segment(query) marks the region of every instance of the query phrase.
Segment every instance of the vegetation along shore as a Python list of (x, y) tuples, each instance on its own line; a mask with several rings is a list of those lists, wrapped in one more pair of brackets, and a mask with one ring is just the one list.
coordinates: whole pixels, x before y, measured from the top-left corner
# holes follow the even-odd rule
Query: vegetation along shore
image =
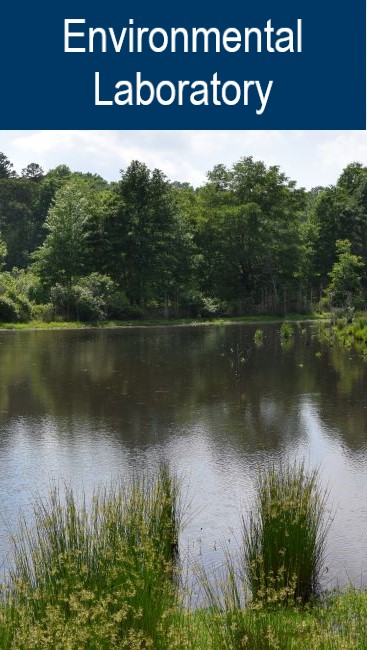
[(207, 182), (199, 188), (169, 180), (159, 169), (150, 170), (143, 162), (134, 161), (121, 173), (119, 181), (109, 183), (96, 174), (74, 172), (62, 164), (45, 173), (37, 163), (32, 162), (18, 174), (5, 154), (0, 153), (0, 323), (72, 321), (133, 321), (157, 319), (200, 319), (260, 315), (285, 315), (328, 311), (345, 307), (364, 309), (366, 302), (367, 217), (364, 197), (367, 180), (367, 168), (358, 163), (352, 163), (345, 168), (335, 186), (318, 187), (310, 191), (300, 188), (275, 165), (269, 167), (251, 157), (244, 157), (230, 167), (218, 163), (207, 175)]
[(195, 603), (189, 587), (183, 583), (180, 566), (180, 531), (188, 514), (183, 503), (180, 481), (163, 464), (154, 476), (140, 476), (96, 491), (91, 500), (75, 495), (71, 488), (53, 491), (46, 497), (35, 501), (33, 522), (21, 525), (13, 541), (13, 560), (8, 578), (3, 586), (0, 613), (0, 641), (2, 649), (39, 650), (46, 648), (126, 648), (140, 650), (144, 648), (210, 650), (251, 648), (363, 648), (366, 636), (367, 594), (353, 590), (325, 595), (320, 594), (320, 581), (325, 565), (325, 540), (330, 531), (331, 519), (326, 507), (328, 495), (320, 488), (318, 472), (306, 469), (303, 464), (273, 466), (258, 475), (255, 501), (251, 511), (244, 514), (241, 545), (237, 557), (228, 551), (222, 572), (209, 572), (198, 565), (196, 575), (200, 585), (200, 601)]

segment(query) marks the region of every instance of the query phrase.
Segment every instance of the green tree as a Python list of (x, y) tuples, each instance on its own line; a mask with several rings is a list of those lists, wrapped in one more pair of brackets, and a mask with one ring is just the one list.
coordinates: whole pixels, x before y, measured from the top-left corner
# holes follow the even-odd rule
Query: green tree
[(44, 286), (51, 287), (56, 284), (70, 288), (77, 278), (83, 275), (85, 252), (86, 226), (89, 212), (88, 202), (78, 182), (72, 181), (62, 187), (56, 194), (54, 202), (48, 213), (45, 224), (47, 235), (44, 242), (34, 255), (38, 272)]
[(119, 235), (116, 239), (121, 263), (121, 282), (132, 303), (144, 307), (149, 300), (154, 300), (161, 304), (165, 304), (173, 298), (179, 284), (189, 239), (186, 235), (175, 199), (175, 192), (162, 172), (156, 169), (151, 172), (145, 164), (134, 160), (127, 169), (122, 172), (121, 179), (116, 188), (120, 201), (118, 213), (115, 223), (119, 230)]
[(347, 240), (337, 240), (336, 247), (337, 260), (329, 273), (330, 282), (325, 291), (330, 303), (334, 307), (341, 307), (352, 306), (357, 307), (361, 305), (362, 300), (361, 271), (365, 265), (361, 257), (352, 254), (351, 249), (351, 241)]
[(5, 178), (11, 178), (16, 176), (16, 173), (13, 168), (13, 165), (4, 153), (0, 152), (0, 179)]
[(23, 169), (22, 170), (22, 177), (36, 181), (41, 181), (44, 176), (44, 172), (42, 168), (39, 164), (35, 163), (30, 163)]
[(0, 234), (0, 269), (5, 265), (5, 261), (7, 254), (7, 248), (6, 244), (1, 235), (1, 231)]
[(205, 290), (214, 292), (227, 300), (235, 301), (239, 310), (248, 309), (260, 304), (265, 308), (269, 305), (276, 309), (283, 302), (287, 291), (292, 290), (297, 283), (300, 242), (299, 226), (300, 212), (304, 205), (304, 191), (296, 189), (295, 183), (291, 181), (275, 166), (267, 168), (264, 163), (245, 156), (230, 169), (218, 164), (208, 175), (209, 181), (199, 194), (203, 203), (203, 215), (198, 232), (199, 246), (203, 252), (203, 263), (202, 274)]
[(29, 262), (29, 256), (39, 243), (39, 234), (41, 227), (38, 208), (39, 196), (39, 184), (25, 178), (17, 178), (0, 178), (0, 230), (8, 249), (7, 267), (10, 271), (13, 267), (24, 268)]

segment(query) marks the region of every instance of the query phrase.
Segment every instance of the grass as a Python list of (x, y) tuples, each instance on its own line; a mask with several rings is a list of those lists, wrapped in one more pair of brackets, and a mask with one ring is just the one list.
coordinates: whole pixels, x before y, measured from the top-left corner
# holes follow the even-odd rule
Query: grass
[(264, 342), (264, 333), (262, 329), (256, 329), (254, 336), (254, 342), (257, 348), (261, 348)]
[(264, 602), (291, 601), (308, 602), (312, 596), (316, 594), (323, 567), (326, 537), (329, 525), (325, 521), (325, 510), (326, 494), (322, 492), (318, 486), (318, 470), (307, 472), (303, 463), (272, 468), (266, 473), (258, 476), (256, 505), (250, 515), (248, 524), (244, 526), (244, 555), (245, 569), (253, 600)]
[(333, 324), (332, 322), (319, 324), (318, 331), (318, 337), (321, 342), (326, 342), (330, 347), (336, 341), (348, 350), (353, 349), (355, 350), (365, 358), (367, 358), (367, 320), (366, 316), (359, 316), (351, 323), (346, 323), (344, 319), (339, 319)]
[(228, 553), (222, 579), (212, 582), (202, 573), (206, 602), (201, 609), (188, 610), (181, 599), (178, 540), (182, 519), (182, 509), (177, 481), (163, 465), (155, 478), (134, 477), (130, 482), (96, 492), (89, 507), (83, 497), (78, 499), (68, 487), (63, 491), (53, 490), (48, 499), (36, 499), (33, 526), (23, 522), (14, 540), (14, 566), (7, 584), (3, 589), (0, 610), (0, 647), (5, 650), (115, 650), (125, 648), (129, 650), (225, 650), (310, 649), (335, 650), (365, 648), (367, 635), (367, 594), (354, 589), (305, 602), (315, 590), (322, 560), (326, 527), (322, 516), (325, 496), (319, 489), (317, 472), (307, 472), (302, 464), (270, 469), (258, 478), (256, 507), (244, 529), (241, 565)]
[(195, 623), (192, 628), (196, 634), (195, 641), (197, 650), (311, 650), (365, 650), (367, 634), (367, 594), (350, 588), (347, 592), (332, 594), (326, 599), (307, 607), (288, 607), (268, 608), (250, 606), (243, 610), (227, 612), (210, 609), (197, 611), (192, 614)]
[(293, 338), (294, 334), (294, 329), (292, 323), (286, 321), (281, 324), (280, 331), (280, 337), (282, 341), (287, 341)]
[[(257, 323), (261, 324), (282, 322), (283, 318), (279, 316), (259, 315), (250, 315), (252, 316), (229, 317), (218, 317), (198, 319), (189, 318), (171, 319), (122, 320), (87, 322), (73, 321), (69, 322), (65, 321), (58, 321), (46, 322), (34, 320), (24, 323), (0, 323), (0, 329), (7, 330), (39, 330), (62, 329), (114, 328), (125, 327), (129, 328), (144, 327), (183, 326), (188, 325), (193, 326), (218, 325), (229, 325), (239, 323)], [(316, 320), (320, 320), (320, 316), (312, 313), (310, 314), (296, 314), (292, 315), (292, 321), (297, 322), (304, 322)]]
[(271, 468), (258, 476), (255, 505), (249, 515), (248, 522), (243, 524), (243, 539), (239, 562), (227, 551), (223, 574), (211, 580), (205, 570), (201, 572), (207, 608), (210, 613), (210, 625), (215, 627), (215, 636), (221, 648), (258, 648), (287, 647), (286, 642), (290, 637), (289, 630), (283, 627), (287, 615), (295, 624), (294, 631), (295, 638), (298, 619), (306, 620), (304, 606), (317, 596), (319, 580), (323, 567), (325, 545), (328, 523), (325, 519), (326, 494), (318, 488), (318, 474), (316, 470), (308, 472), (302, 463)]
[(180, 524), (177, 483), (170, 475), (166, 467), (162, 467), (155, 481), (135, 477), (128, 486), (122, 485), (95, 493), (89, 510), (83, 498), (79, 504), (71, 489), (66, 488), (64, 493), (54, 490), (47, 501), (40, 499), (36, 502), (32, 527), (22, 522), (19, 533), (14, 540), (14, 567), (4, 594), (0, 635), (1, 648), (14, 648), (28, 650), (47, 648), (149, 648), (165, 649), (172, 647), (169, 641), (172, 616), (178, 606), (177, 564), (178, 532)]

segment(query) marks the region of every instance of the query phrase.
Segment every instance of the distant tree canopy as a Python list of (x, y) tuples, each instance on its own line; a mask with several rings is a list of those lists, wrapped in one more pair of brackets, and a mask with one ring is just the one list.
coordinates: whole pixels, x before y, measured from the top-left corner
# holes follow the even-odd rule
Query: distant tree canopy
[(180, 182), (170, 182), (159, 169), (150, 169), (142, 162), (134, 161), (122, 171), (117, 182), (109, 183), (96, 174), (75, 172), (63, 164), (45, 173), (38, 163), (31, 162), (17, 175), (10, 160), (0, 152), (0, 275), (7, 273), (5, 285), (23, 296), (27, 309), (14, 308), (17, 313), (28, 313), (30, 303), (41, 317), (49, 317), (53, 309), (60, 317), (137, 317), (143, 313), (199, 316), (220, 313), (281, 313), (294, 310), (308, 311), (312, 304), (325, 297), (333, 307), (347, 301), (363, 306), (366, 301), (367, 223), (367, 168), (358, 163), (348, 164), (334, 186), (315, 188), (308, 192), (299, 187), (276, 166), (269, 166), (248, 156), (229, 167), (219, 163), (207, 175), (207, 181), (199, 188)]

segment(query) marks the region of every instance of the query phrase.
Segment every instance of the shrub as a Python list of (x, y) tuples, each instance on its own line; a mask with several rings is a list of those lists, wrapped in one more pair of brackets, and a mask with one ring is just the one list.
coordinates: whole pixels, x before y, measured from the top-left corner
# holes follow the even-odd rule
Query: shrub
[(88, 276), (79, 279), (78, 282), (71, 286), (59, 284), (54, 285), (50, 291), (51, 302), (54, 307), (56, 313), (65, 318), (73, 320), (92, 321), (106, 319), (110, 314), (110, 306), (113, 295), (116, 289), (115, 284), (109, 276), (97, 273), (93, 273)]
[(132, 305), (128, 299), (124, 291), (118, 290), (111, 294), (109, 304), (110, 318), (115, 319), (123, 319), (132, 320), (139, 319), (143, 317), (143, 312), (141, 308), (136, 305)]
[(190, 317), (212, 317), (221, 315), (225, 313), (225, 307), (223, 303), (216, 298), (204, 295), (204, 294), (198, 291), (192, 291), (187, 294), (183, 301), (183, 306), (188, 310)]
[(17, 322), (19, 319), (19, 313), (16, 305), (14, 301), (10, 299), (7, 295), (0, 295), (0, 322)]
[(24, 280), (26, 276), (25, 272), (20, 272), (15, 269), (12, 273), (5, 272), (0, 274), (0, 321), (7, 322), (28, 321), (31, 316), (31, 304), (28, 298), (27, 292)]
[(47, 323), (49, 323), (53, 321), (55, 317), (55, 313), (54, 306), (50, 303), (45, 304), (36, 304), (32, 306), (32, 319), (37, 320)]

